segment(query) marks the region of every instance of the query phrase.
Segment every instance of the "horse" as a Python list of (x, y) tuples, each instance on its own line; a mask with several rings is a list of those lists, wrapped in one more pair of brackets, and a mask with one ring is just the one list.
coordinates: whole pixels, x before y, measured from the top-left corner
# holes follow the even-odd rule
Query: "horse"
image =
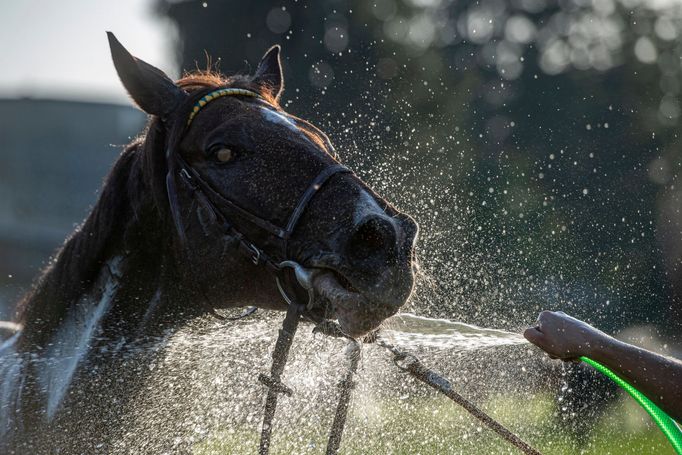
[[(282, 311), (295, 304), (305, 305), (307, 318), (316, 322), (334, 320), (345, 335), (356, 339), (374, 330), (409, 299), (415, 282), (415, 243), (419, 227), (413, 219), (390, 204), (341, 163), (329, 138), (311, 123), (284, 111), (279, 103), (284, 89), (279, 45), (267, 50), (253, 75), (224, 75), (211, 71), (190, 72), (175, 82), (159, 69), (130, 54), (111, 32), (107, 32), (113, 63), (124, 88), (136, 106), (149, 115), (145, 131), (124, 148), (105, 180), (98, 200), (84, 221), (69, 237), (18, 304), (15, 332), (0, 345), (0, 446), (6, 452), (34, 452), (56, 422), (73, 420), (74, 393), (82, 389), (98, 395), (113, 379), (89, 381), (96, 370), (98, 376), (125, 381), (125, 362), (114, 361), (116, 351), (141, 339), (171, 333), (196, 318), (230, 308), (249, 307)], [(96, 414), (110, 412), (113, 401), (94, 404)], [(54, 438), (47, 443), (50, 451), (59, 445)], [(71, 428), (76, 432), (83, 423), (75, 422)], [(131, 387), (144, 385), (139, 379)]]

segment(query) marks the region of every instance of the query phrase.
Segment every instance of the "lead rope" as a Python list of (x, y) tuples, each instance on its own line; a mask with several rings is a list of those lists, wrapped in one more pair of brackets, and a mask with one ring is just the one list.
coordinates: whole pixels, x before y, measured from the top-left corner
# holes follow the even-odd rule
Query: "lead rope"
[(268, 391), (265, 404), (264, 413), (259, 450), (259, 455), (268, 455), (270, 446), (272, 429), (272, 423), (276, 409), (278, 396), (281, 392), (288, 396), (292, 396), (292, 390), (288, 387), (281, 383), (281, 376), (287, 361), (289, 351), (300, 320), (303, 307), (292, 302), (288, 307), (287, 312), (278, 336), (273, 353), (273, 360), (269, 377), (264, 374), (259, 375), (259, 381), (268, 387)]
[(519, 449), (524, 453), (530, 455), (541, 455), (541, 453), (532, 447), (461, 395), (454, 390), (451, 383), (445, 378), (422, 364), (416, 356), (404, 352), (387, 342), (381, 339), (377, 339), (375, 343), (389, 350), (394, 356), (394, 364), (400, 369), (410, 374), (414, 377), (435, 389), (462, 407), (471, 414), (504, 439)]
[(360, 345), (357, 341), (350, 339), (345, 353), (348, 364), (346, 374), (339, 384), (340, 395), (331, 429), (329, 435), (326, 452), (326, 455), (336, 455), (339, 449), (343, 433), (348, 412), (351, 395), (355, 385), (353, 378), (359, 363), (361, 350)]
[[(292, 390), (281, 382), (281, 376), (285, 367), (292, 342), (305, 306), (293, 303), (289, 306), (275, 345), (270, 376), (261, 374), (258, 379), (269, 389), (267, 394), (258, 455), (268, 455), (271, 443), (272, 425), (277, 405), (278, 394), (282, 393), (288, 396), (293, 394)], [(339, 383), (340, 395), (334, 419), (329, 434), (326, 455), (337, 455), (339, 448), (348, 412), (351, 395), (355, 385), (353, 378), (358, 366), (360, 358), (360, 344), (351, 338), (346, 349), (345, 354), (348, 364), (344, 378)], [(327, 336), (349, 338), (342, 333), (336, 324), (321, 320), (312, 333), (321, 333)]]

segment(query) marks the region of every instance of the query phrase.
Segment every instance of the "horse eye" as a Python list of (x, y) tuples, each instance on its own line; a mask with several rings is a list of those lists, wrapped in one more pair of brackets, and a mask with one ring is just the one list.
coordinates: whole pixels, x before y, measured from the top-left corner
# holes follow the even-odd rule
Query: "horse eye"
[(218, 161), (225, 163), (225, 162), (229, 162), (234, 156), (232, 149), (223, 146), (221, 147), (217, 147), (217, 151), (214, 152), (214, 155)]

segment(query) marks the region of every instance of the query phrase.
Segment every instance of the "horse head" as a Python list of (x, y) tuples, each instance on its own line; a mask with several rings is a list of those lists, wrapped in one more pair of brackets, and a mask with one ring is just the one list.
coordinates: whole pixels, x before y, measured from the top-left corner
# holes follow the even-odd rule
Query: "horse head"
[(376, 328), (386, 318), (396, 313), (409, 297), (413, 289), (415, 268), (414, 245), (418, 228), (414, 220), (377, 195), (364, 181), (340, 164), (338, 156), (326, 135), (313, 125), (284, 111), (279, 103), (284, 85), (278, 45), (268, 51), (252, 76), (185, 78), (175, 83), (160, 70), (134, 57), (109, 33), (112, 55), (118, 75), (133, 101), (156, 121), (164, 147), (153, 156), (158, 204), (168, 223), (174, 226), (174, 251), (187, 273), (182, 275), (187, 287), (201, 286), (200, 294), (212, 307), (246, 305), (283, 309), (290, 303), (307, 305), (309, 313), (323, 319), (337, 319), (344, 333), (357, 338)]

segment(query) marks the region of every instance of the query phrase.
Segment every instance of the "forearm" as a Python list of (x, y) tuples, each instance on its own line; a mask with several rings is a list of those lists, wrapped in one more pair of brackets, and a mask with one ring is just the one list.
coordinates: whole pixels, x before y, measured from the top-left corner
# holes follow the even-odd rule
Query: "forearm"
[(682, 422), (682, 362), (669, 358), (617, 340), (607, 336), (591, 345), (587, 352), (587, 356), (606, 366), (640, 391), (678, 422)]
[(526, 329), (524, 335), (528, 340), (548, 353), (551, 357), (566, 360), (573, 360), (582, 356), (586, 356), (604, 365), (640, 391), (678, 422), (682, 422), (682, 362), (618, 341), (586, 323), (560, 312), (544, 311), (539, 314), (537, 325)]

